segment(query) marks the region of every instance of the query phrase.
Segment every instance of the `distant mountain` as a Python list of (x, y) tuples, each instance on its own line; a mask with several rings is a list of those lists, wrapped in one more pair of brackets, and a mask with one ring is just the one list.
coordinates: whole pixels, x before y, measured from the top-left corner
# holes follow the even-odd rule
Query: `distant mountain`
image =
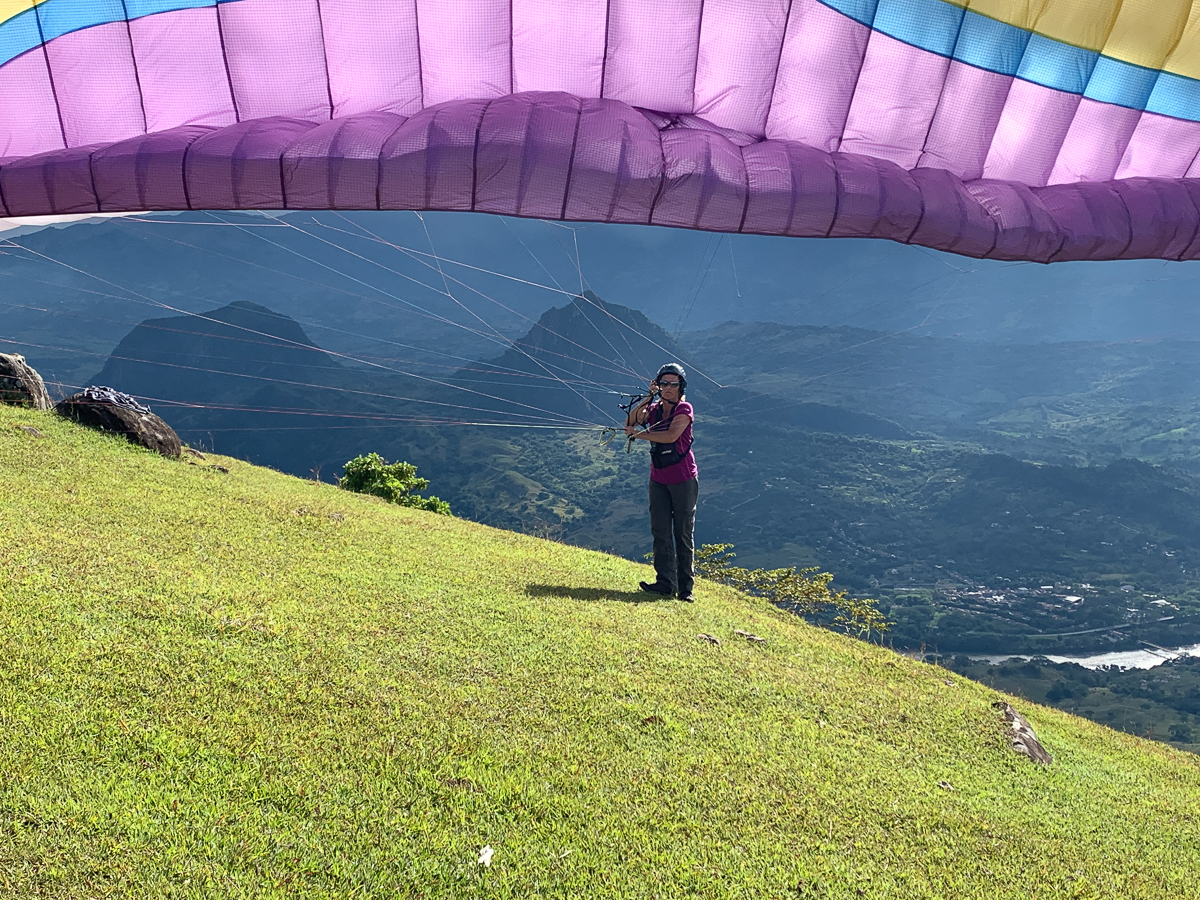
[(605, 301), (589, 290), (565, 306), (546, 310), (530, 330), (500, 356), (467, 366), (454, 375), (454, 383), (509, 401), (490, 405), (500, 411), (513, 409), (520, 403), (583, 421), (603, 424), (624, 420), (618, 405), (621, 395), (645, 391), (648, 382), (664, 362), (680, 362), (688, 373), (687, 399), (703, 408), (706, 418), (732, 418), (749, 423), (766, 421), (807, 430), (893, 439), (909, 437), (908, 432), (889, 419), (821, 403), (780, 403), (779, 399), (752, 389), (724, 387), (695, 364), (693, 354), (638, 310)]
[(778, 408), (815, 401), (891, 419), (909, 430), (978, 443), (988, 448), (1038, 461), (1102, 463), (1128, 455), (1200, 469), (1200, 341), (1132, 341), (1112, 343), (997, 344), (841, 327), (834, 328), (729, 322), (717, 328), (683, 335), (682, 342), (702, 366), (726, 383), (750, 386), (777, 399)]
[(326, 385), (344, 380), (345, 366), (314, 344), (295, 320), (249, 301), (236, 301), (226, 306), (198, 314), (142, 321), (122, 339), (91, 383), (109, 385), (155, 400), (231, 399), (250, 395), (262, 387), (264, 380)]
[[(422, 387), (396, 379), (384, 386), (376, 385), (359, 370), (348, 367), (315, 344), (296, 321), (266, 307), (247, 301), (236, 302), (195, 315), (145, 320), (128, 333), (90, 383), (104, 384), (139, 397), (172, 425), (184, 440), (196, 446), (216, 448), (297, 474), (341, 464), (349, 458), (343, 449), (354, 427), (377, 424), (382, 413), (390, 423), (396, 419), (396, 407), (410, 404), (393, 398), (419, 395)], [(417, 412), (408, 406), (409, 417)]]
[(904, 440), (912, 437), (911, 433), (890, 419), (827, 404), (799, 401), (751, 392), (735, 387), (726, 387), (712, 393), (710, 414), (755, 427), (766, 425), (796, 428), (806, 431), (863, 436), (886, 440)]
[[(637, 310), (603, 301), (593, 291), (586, 291), (564, 306), (549, 309), (501, 355), (462, 368), (454, 377), (454, 384), (511, 401), (504, 404), (490, 404), (498, 409), (513, 409), (516, 402), (588, 423), (609, 424), (624, 417), (618, 406), (622, 394), (643, 392), (662, 364), (675, 361), (690, 366), (688, 356), (665, 331)], [(696, 372), (689, 376), (688, 395), (695, 396), (705, 393), (704, 379)]]
[(727, 320), (822, 326), (850, 325), (917, 336), (959, 337), (984, 342), (1200, 340), (1194, 300), (1200, 264), (1137, 260), (1045, 266), (970, 260), (886, 241), (716, 235), (680, 229), (632, 226), (566, 228), (560, 223), (456, 213), (338, 212), (249, 213), (196, 211), (149, 221), (140, 216), (23, 234), (1, 252), (0, 351), (23, 353), (46, 377), (70, 387), (93, 373), (124, 334), (162, 303), (194, 313), (245, 299), (295, 318), (323, 347), (425, 373), (447, 373), (467, 360), (495, 356), (506, 338), (521, 337), (548, 305), (565, 303), (585, 288), (649, 317), (670, 333), (714, 327)]
[[(183, 213), (152, 222), (128, 218), (21, 235), (16, 240), (29, 251), (8, 248), (1, 252), (0, 350), (24, 353), (44, 375), (69, 387), (89, 379), (125, 334), (149, 315), (163, 316), (161, 304), (198, 314), (237, 301), (249, 301), (291, 317), (328, 349), (408, 371), (444, 375), (467, 360), (485, 356), (524, 332), (560, 291), (533, 290), (524, 284), (443, 262), (444, 280), (430, 252), (472, 261), (474, 248), (496, 242), (501, 223), (491, 217), (426, 217), (435, 243), (428, 241), (423, 223), (411, 214), (334, 213), (292, 214), (284, 220), (259, 214), (224, 211)], [(495, 265), (507, 275), (552, 284), (540, 266), (510, 235)]]

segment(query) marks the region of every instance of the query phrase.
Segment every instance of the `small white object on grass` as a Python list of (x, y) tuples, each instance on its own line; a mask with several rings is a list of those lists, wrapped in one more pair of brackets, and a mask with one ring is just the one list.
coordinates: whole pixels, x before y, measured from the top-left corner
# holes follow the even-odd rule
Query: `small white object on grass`
[(480, 851), (478, 860), (479, 864), (485, 867), (490, 867), (491, 862), (494, 854), (494, 849), (489, 845), (485, 845)]

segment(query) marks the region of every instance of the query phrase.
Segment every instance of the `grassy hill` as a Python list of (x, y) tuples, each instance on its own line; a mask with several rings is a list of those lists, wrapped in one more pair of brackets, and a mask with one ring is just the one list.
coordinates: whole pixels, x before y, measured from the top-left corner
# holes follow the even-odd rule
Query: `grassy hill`
[[(1009, 750), (993, 701), (1004, 695), (943, 670), (823, 631), (716, 586), (701, 584), (695, 605), (647, 601), (629, 589), (650, 570), (626, 560), (383, 503), (225, 458), (171, 462), (40, 413), (0, 408), (0, 894), (6, 897), (641, 897), (1152, 898), (1195, 896), (1200, 854), (1200, 763), (1189, 755), (1016, 699), (1056, 761), (1041, 769)], [(735, 628), (766, 637), (766, 645), (745, 643)], [(490, 867), (477, 862), (485, 845), (495, 849)]]
[[(697, 444), (702, 474), (697, 536), (702, 543), (733, 542), (741, 563), (757, 567), (818, 565), (837, 574), (837, 587), (877, 598), (896, 624), (889, 638), (898, 647), (993, 653), (1085, 653), (1150, 643), (1180, 647), (1200, 640), (1200, 479), (1188, 473), (1125, 459), (1104, 466), (1044, 465), (980, 451), (979, 446), (914, 435), (884, 418), (833, 406), (779, 399), (737, 388), (716, 389), (696, 375)], [(622, 454), (622, 440), (601, 446), (598, 432), (438, 425), (428, 421), (467, 404), (473, 420), (514, 425), (529, 415), (597, 422), (619, 421), (618, 392), (637, 386), (606, 361), (620, 347), (622, 360), (644, 373), (654, 372), (663, 355), (690, 361), (667, 333), (639, 313), (587, 293), (564, 306), (549, 309), (519, 342), (521, 350), (465, 366), (451, 378), (470, 392), (468, 396), (395, 372), (346, 367), (315, 346), (296, 320), (241, 301), (199, 316), (147, 320), (128, 334), (92, 383), (110, 384), (151, 404), (187, 440), (290, 473), (333, 480), (345, 461), (369, 449), (417, 465), (457, 511), (475, 521), (640, 559), (645, 549), (645, 452)], [(904, 337), (884, 370), (897, 377), (915, 357), (933, 371), (935, 386), (952, 379), (945, 362), (928, 361), (917, 351), (936, 339)], [(811, 329), (809, 350), (873, 344), (862, 330)], [(729, 326), (744, 344), (723, 357), (740, 360), (775, 325)], [(991, 347), (993, 369), (1025, 371), (1019, 362), (1038, 348)], [(855, 391), (870, 396), (871, 367), (863, 363)], [(1040, 371), (1048, 382), (1066, 367), (1061, 359)], [(763, 340), (769, 356), (787, 355), (780, 341)], [(765, 383), (790, 371), (783, 363)], [(546, 373), (568, 374), (566, 385)]]

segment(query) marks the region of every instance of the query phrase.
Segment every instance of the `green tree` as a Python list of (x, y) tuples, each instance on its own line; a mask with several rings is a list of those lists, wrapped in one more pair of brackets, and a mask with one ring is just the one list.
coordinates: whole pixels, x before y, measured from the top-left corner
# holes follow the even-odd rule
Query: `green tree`
[(1062, 700), (1071, 698), (1075, 696), (1074, 690), (1065, 681), (1059, 680), (1046, 692), (1046, 699), (1051, 703), (1057, 703)]
[(445, 515), (452, 515), (449, 504), (435, 496), (425, 497), (416, 496), (416, 492), (425, 491), (429, 486), (428, 479), (416, 477), (416, 466), (403, 461), (390, 464), (376, 452), (363, 456), (358, 456), (345, 464), (343, 476), (338, 480), (338, 486), (346, 490), (377, 496), (399, 505), (426, 510)]
[(1191, 743), (1193, 739), (1193, 730), (1189, 725), (1182, 723), (1174, 723), (1169, 728), (1169, 734), (1170, 740), (1180, 743)]
[(732, 544), (707, 544), (697, 548), (694, 565), (698, 576), (728, 584), (748, 594), (765, 597), (775, 604), (817, 623), (830, 625), (868, 640), (872, 633), (883, 634), (892, 624), (878, 608), (875, 600), (849, 597), (846, 591), (835, 591), (829, 588), (834, 576), (815, 567), (749, 570), (732, 565)]

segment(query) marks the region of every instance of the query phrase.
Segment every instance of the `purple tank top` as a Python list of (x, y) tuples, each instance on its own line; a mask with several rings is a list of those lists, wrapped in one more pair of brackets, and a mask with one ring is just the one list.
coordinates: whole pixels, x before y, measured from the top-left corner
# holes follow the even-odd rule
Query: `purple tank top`
[[(669, 485), (682, 483), (697, 477), (698, 471), (694, 456), (692, 452), (694, 415), (692, 405), (685, 401), (680, 401), (673, 411), (673, 417), (683, 415), (689, 417), (689, 423), (676, 443), (676, 447), (682, 458), (679, 462), (663, 468), (655, 468), (651, 466), (650, 479), (655, 482)], [(664, 421), (663, 405), (660, 401), (650, 405), (648, 412), (647, 425), (652, 428)]]

